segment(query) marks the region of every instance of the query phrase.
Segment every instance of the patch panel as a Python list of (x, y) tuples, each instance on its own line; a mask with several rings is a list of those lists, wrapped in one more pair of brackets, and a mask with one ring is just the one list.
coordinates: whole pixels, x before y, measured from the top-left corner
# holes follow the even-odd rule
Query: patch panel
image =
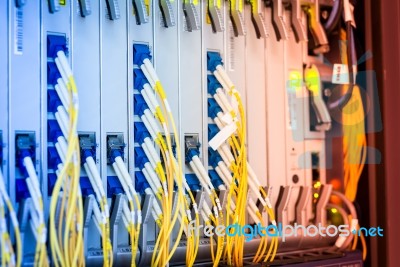
[[(307, 53), (328, 51), (317, 17), (318, 1), (252, 1), (245, 3), (239, 0), (223, 1), (142, 1), (99, 1), (82, 0), (76, 1), (49, 1), (35, 7), (32, 1), (19, 1), (0, 7), (0, 34), (11, 39), (0, 44), (0, 70), (7, 75), (0, 75), (0, 111), (6, 116), (0, 116), (0, 163), (5, 185), (17, 210), (23, 243), (37, 239), (36, 216), (47, 222), (50, 265), (70, 260), (69, 264), (110, 265), (164, 266), (168, 263), (175, 266), (215, 263), (235, 266), (253, 259), (255, 264), (273, 260), (279, 243), (279, 253), (312, 247), (333, 244), (334, 238), (296, 236), (283, 242), (282, 238), (257, 236), (245, 243), (243, 236), (210, 238), (204, 233), (191, 237), (190, 223), (215, 227), (238, 222), (252, 226), (301, 223), (305, 225), (328, 222), (326, 212), (332, 188), (327, 184), (327, 154), (331, 153), (326, 140), (329, 122), (325, 105), (326, 99), (322, 97), (323, 83), (318, 84), (306, 74), (314, 68), (320, 69), (322, 57), (310, 57)], [(62, 234), (73, 236), (65, 242), (82, 241), (82, 257), (72, 264), (72, 256), (55, 251), (55, 229), (67, 229), (63, 222), (71, 222), (74, 217), (82, 227), (71, 227)], [(35, 265), (35, 247), (24, 247), (24, 265)], [(76, 195), (73, 207), (63, 210), (57, 200)], [(35, 204), (38, 191), (43, 195), (43, 215), (38, 215)], [(307, 25), (312, 27), (317, 47), (307, 41)], [(68, 190), (59, 182), (64, 176), (76, 190)], [(31, 157), (30, 174), (24, 160)], [(67, 173), (64, 169), (65, 164), (72, 164)], [(10, 235), (14, 242), (16, 237), (13, 229)], [(33, 186), (30, 176), (38, 178)], [(75, 83), (79, 90), (73, 93)]]

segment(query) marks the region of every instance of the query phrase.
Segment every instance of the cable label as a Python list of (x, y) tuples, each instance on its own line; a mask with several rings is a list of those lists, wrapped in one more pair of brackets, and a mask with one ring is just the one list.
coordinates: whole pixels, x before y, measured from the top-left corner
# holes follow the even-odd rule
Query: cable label
[(14, 17), (15, 21), (14, 22), (14, 54), (17, 55), (22, 55), (23, 53), (23, 9), (21, 8), (15, 8), (15, 12)]

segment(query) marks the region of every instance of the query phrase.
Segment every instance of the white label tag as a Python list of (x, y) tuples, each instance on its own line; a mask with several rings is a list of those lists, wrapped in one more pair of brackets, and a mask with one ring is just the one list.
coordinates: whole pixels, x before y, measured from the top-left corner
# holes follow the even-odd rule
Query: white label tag
[(214, 151), (218, 149), (236, 130), (237, 129), (236, 124), (237, 123), (232, 122), (232, 123), (226, 126), (222, 129), (209, 141), (209, 145)]
[(334, 64), (333, 68), (332, 83), (335, 84), (349, 84), (349, 75), (348, 66), (344, 64)]

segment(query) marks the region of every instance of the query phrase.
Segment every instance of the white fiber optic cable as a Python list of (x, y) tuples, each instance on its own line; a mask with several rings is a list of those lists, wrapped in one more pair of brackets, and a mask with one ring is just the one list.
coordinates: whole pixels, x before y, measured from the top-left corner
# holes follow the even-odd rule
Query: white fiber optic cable
[(118, 166), (115, 161), (112, 165), (117, 176), (118, 177), (121, 184), (129, 201), (133, 201), (133, 199), (131, 195), (131, 193), (126, 183), (124, 178), (123, 178)]
[(94, 177), (87, 163), (84, 163), (83, 165), (86, 173), (92, 186), (93, 190), (94, 190), (97, 201), (100, 202), (101, 200), (101, 194), (98, 187)]

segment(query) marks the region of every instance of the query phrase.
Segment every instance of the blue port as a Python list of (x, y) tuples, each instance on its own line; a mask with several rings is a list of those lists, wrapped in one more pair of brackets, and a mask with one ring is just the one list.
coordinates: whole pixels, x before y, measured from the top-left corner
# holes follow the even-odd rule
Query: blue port
[(63, 136), (63, 134), (60, 127), (59, 126), (58, 122), (55, 120), (48, 120), (48, 142), (51, 142), (55, 143), (59, 141), (57, 141), (58, 137)]
[(209, 94), (212, 95), (212, 96), (216, 94), (216, 90), (220, 88), (222, 88), (222, 86), (218, 81), (214, 75), (207, 75), (207, 89)]
[(57, 170), (58, 169), (57, 166), (62, 162), (57, 151), (55, 147), (48, 147), (48, 165), (49, 169)]
[(144, 151), (141, 147), (136, 147), (134, 148), (135, 158), (135, 166), (139, 168), (139, 169), (143, 169), (145, 164), (149, 161)]
[(216, 118), (218, 113), (222, 112), (222, 110), (218, 104), (215, 99), (211, 98), (208, 98), (208, 116), (212, 118), (212, 119)]
[(30, 197), (30, 195), (28, 187), (26, 183), (26, 179), (16, 179), (15, 183), (16, 189), (16, 201), (19, 202), (24, 199), (26, 199)]
[(54, 173), (48, 173), (48, 196), (51, 196), (55, 185), (57, 180), (57, 175)]
[(81, 164), (83, 165), (88, 157), (92, 157), (95, 162), (96, 160), (96, 144), (95, 133), (87, 133), (83, 134), (79, 134), (78, 139), (79, 137), (79, 143), (81, 159)]
[(145, 194), (145, 189), (149, 188), (150, 186), (147, 181), (145, 177), (141, 171), (135, 171), (135, 190), (140, 194)]
[(201, 186), (199, 181), (196, 175), (194, 174), (185, 174), (185, 177), (191, 191), (199, 191), (201, 190)]
[(120, 182), (117, 176), (107, 176), (107, 196), (108, 198), (112, 198), (114, 195), (123, 194), (124, 192), (124, 191)]
[(134, 125), (134, 137), (136, 143), (142, 144), (143, 143), (145, 138), (149, 137), (150, 139), (150, 135), (148, 131), (147, 130), (146, 126), (141, 122), (135, 122)]
[(207, 52), (207, 69), (212, 72), (214, 72), (215, 71), (217, 66), (219, 65), (223, 65), (221, 56), (220, 55), (218, 52)]
[(134, 44), (133, 47), (133, 64), (136, 65), (142, 65), (144, 60), (147, 59), (151, 60), (151, 53), (148, 45), (140, 44)]
[(31, 158), (33, 163), (35, 164), (36, 158), (35, 152), (36, 146), (35, 136), (34, 133), (19, 133), (21, 134), (16, 134), (15, 140), (16, 144), (15, 148), (16, 150), (16, 166), (20, 171), (24, 178), (28, 177), (28, 174), (26, 170), (24, 162), (23, 163), (24, 158), (29, 157)]
[(213, 150), (213, 149), (209, 147), (208, 150), (208, 154), (209, 158), (208, 163), (209, 161), (209, 166), (212, 166), (214, 168), (218, 166), (218, 163), (222, 161), (222, 159), (218, 152)]
[(134, 89), (136, 89), (140, 91), (142, 90), (145, 84), (149, 84), (149, 82), (145, 76), (142, 70), (140, 69), (134, 69)]
[(144, 112), (144, 110), (149, 109), (148, 106), (145, 101), (142, 95), (140, 94), (134, 94), (134, 115), (142, 116)]
[(55, 58), (57, 56), (57, 52), (61, 50), (65, 52), (66, 54), (67, 50), (66, 37), (61, 35), (48, 35), (47, 38), (47, 57)]
[(217, 125), (215, 124), (208, 124), (208, 140), (210, 140), (220, 131)]
[(57, 67), (55, 63), (53, 62), (48, 62), (47, 65), (47, 83), (52, 85), (56, 85), (57, 84), (57, 80), (62, 77), (61, 76)]
[(123, 136), (122, 134), (109, 134), (111, 135), (107, 135), (107, 164), (112, 164), (114, 163), (116, 158), (120, 156), (123, 160), (124, 158), (124, 149), (125, 145), (124, 141)]
[(213, 170), (209, 170), (209, 176), (214, 187), (217, 188), (221, 185), (223, 185), (224, 184), (222, 179), (219, 176), (217, 172)]
[(90, 195), (94, 195), (95, 193), (88, 177), (80, 177), (80, 184), (82, 195), (82, 196), (86, 197)]
[(56, 91), (54, 90), (48, 90), (47, 93), (48, 91), (47, 97), (48, 95), (48, 112), (52, 112), (53, 113), (57, 112), (57, 108), (60, 106), (62, 106), (62, 103)]

